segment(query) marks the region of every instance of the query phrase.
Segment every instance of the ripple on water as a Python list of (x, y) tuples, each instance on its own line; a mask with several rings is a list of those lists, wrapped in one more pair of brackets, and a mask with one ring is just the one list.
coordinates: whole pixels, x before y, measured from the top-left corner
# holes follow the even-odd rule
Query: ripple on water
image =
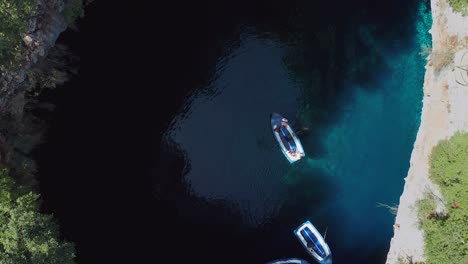
[(245, 33), (242, 37), (240, 47), (228, 55), (229, 59), (222, 59), (216, 74), (217, 78), (206, 86), (215, 91), (210, 94), (200, 92), (193, 94), (189, 101), (188, 111), (175, 118), (173, 125), (167, 136), (181, 146), (189, 159), (190, 169), (185, 176), (185, 180), (194, 194), (209, 199), (220, 199), (239, 206), (246, 223), (256, 225), (275, 215), (284, 196), (284, 188), (280, 179), (287, 170), (289, 163), (280, 155), (269, 126), (271, 112), (278, 111), (293, 119), (297, 108), (298, 87), (289, 79), (282, 63), (283, 50), (277, 42), (257, 38), (252, 34)]

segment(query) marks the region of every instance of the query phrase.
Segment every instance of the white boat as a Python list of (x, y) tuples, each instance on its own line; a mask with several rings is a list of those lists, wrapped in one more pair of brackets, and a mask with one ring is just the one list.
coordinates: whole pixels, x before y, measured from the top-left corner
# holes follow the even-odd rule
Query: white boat
[(290, 258), (286, 259), (280, 259), (269, 262), (266, 264), (310, 264), (306, 261), (301, 259), (293, 258)]
[(332, 264), (332, 257), (330, 249), (328, 245), (322, 236), (312, 224), (310, 221), (306, 221), (305, 223), (301, 224), (298, 228), (294, 230), (294, 233), (304, 247), (307, 251), (318, 263), (323, 264)]
[(279, 145), (281, 150), (290, 163), (296, 162), (305, 156), (304, 150), (301, 143), (299, 139), (289, 124), (287, 119), (276, 113), (271, 113), (271, 125), (274, 136)]

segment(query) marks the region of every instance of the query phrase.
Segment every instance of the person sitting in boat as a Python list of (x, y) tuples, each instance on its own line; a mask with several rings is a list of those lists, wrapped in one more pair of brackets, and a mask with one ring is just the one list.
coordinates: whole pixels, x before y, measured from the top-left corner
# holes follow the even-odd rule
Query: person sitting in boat
[(288, 120), (286, 118), (282, 118), (281, 122), (281, 126), (285, 127), (285, 129), (288, 125)]
[(296, 153), (292, 148), (287, 151), (294, 157), (296, 156)]
[(274, 127), (274, 131), (278, 133), (280, 132), (280, 126), (276, 125)]

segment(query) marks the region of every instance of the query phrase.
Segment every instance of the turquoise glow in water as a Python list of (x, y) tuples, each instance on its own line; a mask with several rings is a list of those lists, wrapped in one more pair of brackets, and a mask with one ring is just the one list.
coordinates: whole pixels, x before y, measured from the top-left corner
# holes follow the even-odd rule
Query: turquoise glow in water
[[(318, 206), (310, 199), (309, 213), (301, 220), (310, 219), (316, 222), (321, 229), (329, 228), (329, 243), (337, 254), (339, 263), (345, 263), (344, 252), (359, 248), (365, 254), (374, 255), (372, 248), (388, 247), (394, 218), (390, 211), (377, 204), (397, 205), (404, 185), (403, 179), (408, 171), (411, 152), (420, 121), (423, 94), (422, 89), (425, 71), (424, 67), (425, 61), (420, 54), (421, 49), (431, 45), (427, 32), (431, 24), (430, 13), (425, 5), (421, 4), (419, 11), (420, 18), (417, 22), (417, 34), (409, 46), (404, 49), (394, 50), (379, 44), (363, 29), (368, 42), (381, 51), (386, 71), (376, 73), (371, 82), (372, 89), (349, 82), (344, 84), (346, 92), (339, 97), (341, 114), (337, 122), (322, 129), (314, 135), (323, 145), (320, 155), (309, 156), (302, 164), (298, 164), (289, 173), (284, 181), (295, 187), (295, 191), (301, 190), (313, 192), (323, 186), (307, 184), (308, 177), (317, 177), (312, 171), (320, 171), (320, 177), (327, 177), (328, 185), (332, 187), (329, 192), (321, 192), (328, 198)], [(313, 150), (317, 139), (308, 137), (302, 141), (306, 150)], [(312, 114), (298, 113), (304, 123), (312, 123), (306, 118)]]
[[(336, 237), (340, 242), (352, 247), (354, 243), (359, 242), (375, 245), (379, 243), (388, 243), (380, 237), (390, 235), (393, 218), (386, 209), (377, 207), (377, 203), (396, 205), (402, 189), (404, 176), (408, 170), (410, 155), (418, 126), (422, 95), (421, 85), (424, 72), (420, 68), (421, 59), (418, 52), (414, 51), (409, 54), (400, 54), (386, 57), (388, 64), (392, 66), (391, 71), (379, 77), (375, 84), (381, 86), (374, 92), (348, 84), (350, 92), (343, 95), (345, 103), (343, 106), (341, 118), (335, 125), (320, 132), (319, 136), (324, 146), (324, 156), (308, 158), (306, 170), (313, 166), (320, 169), (333, 181), (334, 191), (329, 193), (328, 205), (318, 211), (312, 208), (310, 217), (320, 222), (334, 223), (331, 232), (349, 235)], [(303, 143), (306, 149), (311, 147), (308, 140), (304, 138)], [(312, 173), (302, 177), (314, 177)]]
[[(264, 254), (271, 258), (301, 256), (307, 258), (292, 234), (292, 230), (306, 220), (311, 220), (321, 233), (327, 230), (327, 240), (333, 252), (335, 263), (379, 263), (384, 261), (392, 233), (394, 215), (378, 204), (396, 205), (401, 194), (420, 118), (425, 59), (419, 54), (423, 46), (430, 46), (428, 31), (431, 21), (426, 5), (421, 4), (418, 18), (413, 26), (415, 34), (409, 39), (396, 39), (398, 32), (382, 37), (376, 28), (361, 21), (349, 26), (351, 31), (341, 38), (333, 27), (327, 27), (321, 32), (313, 34), (312, 42), (322, 41), (321, 47), (328, 52), (325, 58), (316, 50), (308, 52), (307, 38), (300, 38), (295, 42), (285, 44), (280, 36), (275, 40), (266, 40), (251, 33), (242, 34), (239, 47), (219, 63), (216, 78), (206, 87), (193, 94), (186, 106), (186, 112), (175, 118), (166, 138), (180, 146), (186, 161), (184, 183), (191, 194), (207, 202), (216, 201), (238, 210), (246, 227), (246, 240), (261, 241)], [(272, 111), (286, 116), (297, 129), (306, 124), (311, 132), (301, 137), (307, 157), (291, 165), (284, 159), (273, 138), (269, 125), (269, 116)], [(344, 51), (335, 50), (337, 38), (356, 46)], [(349, 56), (351, 63), (347, 64), (337, 56)], [(301, 56), (306, 54), (318, 61), (302, 60)]]

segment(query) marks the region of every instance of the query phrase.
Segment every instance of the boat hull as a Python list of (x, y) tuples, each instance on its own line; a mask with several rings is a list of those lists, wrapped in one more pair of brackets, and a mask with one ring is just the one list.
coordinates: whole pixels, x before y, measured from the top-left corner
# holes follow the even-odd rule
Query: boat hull
[(318, 231), (312, 224), (310, 221), (307, 221), (301, 225), (296, 229), (295, 228), (294, 233), (299, 240), (299, 241), (310, 255), (318, 262), (321, 264), (332, 264), (332, 258), (331, 251), (328, 245), (322, 236)]
[[(297, 161), (304, 157), (305, 157), (305, 153), (301, 143), (299, 139), (289, 124), (286, 127), (282, 126), (282, 120), (285, 120), (284, 117), (276, 113), (271, 113), (271, 128), (274, 136), (276, 140), (279, 145), (282, 152), (289, 162), (292, 163)], [(279, 132), (274, 130), (279, 126)], [(291, 149), (295, 154), (295, 155), (291, 154)]]
[(310, 264), (310, 263), (304, 260), (295, 258), (289, 258), (287, 259), (280, 259), (276, 260), (266, 263), (267, 264)]

